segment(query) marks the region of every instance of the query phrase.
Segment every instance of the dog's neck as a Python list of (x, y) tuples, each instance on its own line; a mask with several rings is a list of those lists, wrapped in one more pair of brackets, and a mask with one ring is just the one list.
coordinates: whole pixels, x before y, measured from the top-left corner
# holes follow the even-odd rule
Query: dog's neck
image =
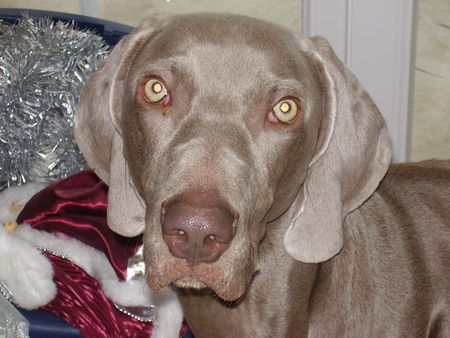
[[(220, 328), (230, 336), (264, 336), (266, 332), (276, 333), (275, 336), (283, 337), (294, 331), (298, 337), (307, 335), (308, 331), (322, 332), (323, 325), (335, 325), (338, 331), (346, 328), (339, 328), (339, 316), (352, 307), (350, 300), (357, 296), (351, 281), (364, 275), (370, 278), (371, 274), (361, 273), (361, 269), (370, 269), (369, 255), (365, 248), (364, 220), (358, 210), (347, 217), (344, 228), (346, 243), (361, 243), (359, 244), (347, 244), (338, 255), (326, 262), (318, 264), (309, 264), (296, 261), (283, 250), (283, 232), (279, 229), (289, 226), (283, 222), (283, 217), (267, 226), (266, 235), (260, 245), (259, 257), (261, 269), (254, 277), (244, 297), (237, 303), (224, 304), (208, 293), (201, 295), (185, 293), (179, 296), (188, 322), (198, 337), (218, 336), (215, 328)], [(265, 301), (264, 294), (271, 299), (277, 299), (276, 303)], [(364, 289), (371, 286), (371, 280), (358, 285), (365, 285)], [(323, 324), (324, 312), (328, 315), (327, 323)], [(275, 320), (262, 322), (261, 318), (272, 318)], [(225, 314), (228, 320), (225, 324), (221, 319)], [(357, 263), (351, 266), (347, 265), (349, 261)], [(292, 298), (294, 294), (296, 298), (294, 303)], [(287, 320), (278, 320), (283, 316)], [(322, 295), (333, 295), (326, 298)], [(278, 306), (282, 303), (286, 308)], [(349, 237), (359, 237), (349, 240)], [(337, 311), (337, 306), (343, 308)], [(356, 292), (365, 292), (361, 289)]]
[[(348, 215), (344, 220), (344, 247), (336, 256), (326, 262), (320, 263), (315, 279), (314, 287), (310, 297), (310, 305), (308, 309), (309, 323), (308, 333), (313, 336), (323, 336), (325, 332), (334, 332), (336, 336), (345, 336), (348, 329), (349, 324), (356, 327), (361, 325), (361, 320), (368, 321), (367, 325), (370, 325), (370, 321), (373, 316), (373, 308), (367, 308), (363, 299), (368, 299), (368, 295), (376, 295), (377, 276), (374, 275), (371, 259), (373, 247), (368, 235), (370, 227), (359, 208)], [(362, 317), (347, 318), (350, 313), (362, 314)]]
[[(239, 302), (229, 304), (222, 302), (209, 293), (205, 293), (196, 295), (190, 292), (181, 292), (179, 296), (187, 321), (197, 337), (221, 337), (217, 328), (221, 328), (219, 332), (226, 333), (226, 337), (240, 337), (265, 336), (269, 332), (279, 337), (286, 337), (288, 332), (298, 332), (300, 337), (307, 332), (308, 313), (320, 266), (316, 264), (308, 264), (296, 261), (282, 249), (283, 241), (282, 234), (285, 232), (279, 230), (284, 227), (283, 218), (267, 225), (266, 236), (260, 244), (259, 256), (260, 270), (255, 275), (250, 284), (246, 293)], [(272, 305), (264, 300), (261, 295), (277, 299), (277, 305)], [(273, 318), (273, 321), (261, 321), (261, 318)], [(293, 304), (292, 294), (302, 296), (296, 298)], [(289, 317), (284, 320), (279, 320), (280, 317)], [(284, 304), (285, 308), (280, 308), (279, 304)], [(227, 322), (223, 322), (222, 318), (228, 318)], [(274, 255), (275, 251), (280, 255)]]

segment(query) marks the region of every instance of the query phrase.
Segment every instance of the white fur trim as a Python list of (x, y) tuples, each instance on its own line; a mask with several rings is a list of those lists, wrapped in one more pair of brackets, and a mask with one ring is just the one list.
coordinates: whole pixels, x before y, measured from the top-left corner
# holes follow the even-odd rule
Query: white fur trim
[[(5, 190), (0, 193), (0, 280), (5, 283), (7, 287), (12, 294), (14, 302), (19, 306), (26, 309), (34, 309), (46, 305), (56, 296), (57, 290), (53, 280), (53, 269), (46, 257), (29, 243), (16, 235), (14, 231), (10, 233), (3, 228), (3, 224), (9, 221), (15, 221), (18, 215), (28, 201), (34, 194), (42, 189), (46, 185), (30, 183), (25, 185), (11, 187)], [(13, 211), (9, 208), (14, 204), (19, 206), (18, 210)]]
[[(11, 221), (15, 221), (19, 213), (23, 208), (24, 206), (35, 193), (39, 191), (46, 186), (42, 184), (37, 184), (32, 183), (21, 186), (17, 186), (11, 187), (5, 190), (0, 193), (0, 224), (2, 225), (6, 222)], [(11, 211), (9, 207), (13, 204), (21, 206), (17, 211)]]
[(34, 229), (27, 224), (22, 224), (14, 231), (16, 235), (26, 241), (33, 244), (38, 247), (61, 254), (83, 269), (91, 276), (99, 281), (106, 296), (114, 302), (126, 306), (146, 306), (151, 305), (151, 298), (149, 294), (144, 292), (144, 284), (139, 282), (127, 282), (118, 280), (115, 272), (109, 262), (104, 253), (97, 250), (87, 245), (76, 239), (67, 237), (62, 235), (57, 235)]
[(183, 312), (175, 292), (168, 287), (167, 287), (159, 291), (153, 291), (153, 298), (156, 306), (158, 319), (154, 325), (152, 337), (161, 338), (178, 337), (181, 329), (183, 318)]
[(4, 230), (3, 226), (0, 226), (0, 278), (6, 285), (11, 292), (13, 297), (14, 303), (23, 308), (28, 309), (34, 309), (45, 305), (51, 301), (57, 295), (57, 290), (53, 280), (53, 269), (46, 257), (42, 255), (40, 251), (35, 248), (26, 241), (19, 237), (13, 232), (9, 233)]

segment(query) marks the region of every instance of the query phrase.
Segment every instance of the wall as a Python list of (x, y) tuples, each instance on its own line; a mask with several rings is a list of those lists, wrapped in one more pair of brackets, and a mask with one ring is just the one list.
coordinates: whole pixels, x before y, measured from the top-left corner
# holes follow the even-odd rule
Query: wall
[(292, 29), (300, 32), (301, 5), (301, 1), (295, 0), (280, 1), (266, 0), (248, 0), (244, 1), (238, 0), (227, 1), (219, 0), (160, 0), (156, 1), (140, 0), (128, 1), (126, 9), (118, 10), (125, 3), (121, 0), (100, 0), (100, 12), (102, 16), (115, 21), (120, 21), (128, 24), (135, 25), (143, 16), (156, 15), (179, 14), (199, 11), (220, 12), (241, 14), (248, 15), (279, 23)]
[(37, 1), (33, 0), (0, 0), (0, 8), (20, 8), (35, 9), (53, 11), (57, 11), (78, 14), (80, 13), (80, 0), (64, 0), (64, 2), (57, 0), (41, 0)]
[(419, 8), (418, 29), (416, 59), (414, 106), (411, 156), (413, 161), (429, 158), (450, 158), (450, 0), (419, 0)]
[[(282, 1), (264, 0), (248, 0), (244, 1), (238, 0), (225, 1), (221, 0), (134, 0), (130, 1), (116, 0), (98, 0), (99, 16), (108, 20), (115, 21), (134, 26), (138, 24), (143, 17), (151, 15), (164, 15), (176, 13), (179, 14), (183, 13), (203, 11), (232, 13), (248, 15), (264, 19), (278, 23), (294, 30), (300, 32), (301, 26), (300, 21), (302, 4), (301, 0), (286, 0)], [(80, 3), (95, 2), (91, 0), (67, 0), (63, 1), (53, 0), (0, 0), (0, 7), (8, 8), (19, 8), (42, 9), (80, 14), (82, 10)]]

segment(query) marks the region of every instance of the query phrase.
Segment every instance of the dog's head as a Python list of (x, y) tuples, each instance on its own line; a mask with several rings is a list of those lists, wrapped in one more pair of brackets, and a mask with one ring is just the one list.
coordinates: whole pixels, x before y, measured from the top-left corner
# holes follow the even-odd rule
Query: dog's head
[(280, 241), (291, 256), (303, 262), (320, 262), (335, 256), (343, 246), (342, 223), (345, 216), (364, 202), (373, 192), (386, 171), (390, 158), (390, 146), (385, 124), (375, 105), (356, 79), (338, 60), (325, 40), (320, 38), (303, 39), (275, 25), (242, 16), (199, 14), (146, 20), (118, 44), (103, 66), (91, 79), (83, 91), (76, 117), (76, 139), (89, 164), (110, 187), (108, 217), (109, 226), (121, 235), (132, 236), (144, 232), (148, 284), (156, 290), (170, 284), (181, 287), (198, 288), (208, 287), (226, 301), (241, 297), (258, 266), (258, 249), (268, 227), (282, 226), (275, 221), (282, 216), (285, 226)]

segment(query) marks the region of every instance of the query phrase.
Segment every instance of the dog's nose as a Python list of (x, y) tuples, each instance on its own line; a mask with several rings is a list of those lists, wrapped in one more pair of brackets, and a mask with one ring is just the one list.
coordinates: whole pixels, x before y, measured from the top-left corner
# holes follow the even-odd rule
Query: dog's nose
[(226, 251), (229, 246), (233, 236), (233, 224), (238, 217), (238, 215), (220, 196), (218, 192), (214, 191), (208, 191), (204, 192), (189, 192), (183, 193), (163, 202), (162, 207), (162, 229), (163, 237), (171, 253), (176, 257), (185, 259), (192, 265), (196, 265), (200, 263), (210, 263), (215, 261)]

